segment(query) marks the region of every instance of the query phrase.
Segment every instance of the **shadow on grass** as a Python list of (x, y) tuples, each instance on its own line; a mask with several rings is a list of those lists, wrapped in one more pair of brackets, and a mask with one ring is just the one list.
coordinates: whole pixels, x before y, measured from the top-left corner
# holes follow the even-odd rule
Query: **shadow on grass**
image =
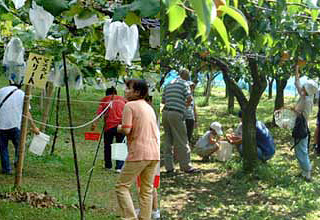
[[(300, 200), (301, 197), (310, 195), (312, 197), (314, 192), (320, 192), (320, 187), (316, 184), (309, 185), (302, 179), (294, 176), (289, 166), (283, 165), (276, 166), (273, 164), (261, 164), (255, 174), (246, 174), (240, 170), (233, 171), (227, 170), (224, 172), (217, 168), (203, 169), (200, 173), (192, 174), (178, 173), (172, 176), (164, 175), (162, 179), (161, 194), (162, 200), (161, 205), (163, 210), (162, 215), (163, 219), (295, 219), (299, 219), (303, 218), (312, 211), (318, 210), (318, 206), (316, 203)], [(319, 167), (319, 161), (316, 165)]]

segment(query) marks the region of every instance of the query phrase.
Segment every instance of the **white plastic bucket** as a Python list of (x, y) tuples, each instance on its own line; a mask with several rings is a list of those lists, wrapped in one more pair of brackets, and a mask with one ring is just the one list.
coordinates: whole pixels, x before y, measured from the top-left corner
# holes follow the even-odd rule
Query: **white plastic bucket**
[(113, 143), (115, 144), (111, 144), (111, 156), (112, 160), (118, 160), (125, 161), (127, 157), (128, 153), (128, 148), (126, 143)]
[(223, 161), (224, 162), (230, 159), (231, 159), (232, 155), (232, 153), (233, 145), (226, 141), (220, 141), (219, 144), (220, 144), (220, 148), (217, 152), (217, 158), (219, 161)]
[(29, 148), (29, 151), (40, 156), (42, 155), (45, 148), (45, 147), (50, 140), (50, 136), (47, 135), (41, 132), (40, 131), (39, 135), (34, 135), (33, 139), (32, 140), (31, 144)]

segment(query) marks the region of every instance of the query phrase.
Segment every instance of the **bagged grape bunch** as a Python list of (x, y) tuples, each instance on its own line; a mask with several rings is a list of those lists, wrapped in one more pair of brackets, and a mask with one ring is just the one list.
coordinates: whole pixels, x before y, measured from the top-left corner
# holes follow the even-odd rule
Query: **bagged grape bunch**
[(38, 39), (42, 39), (46, 38), (48, 32), (50, 28), (53, 23), (54, 18), (50, 13), (45, 10), (44, 10), (42, 6), (38, 6), (33, 0), (32, 5), (32, 7), (29, 12), (29, 14), (30, 20), (34, 27), (36, 32), (36, 36)]
[(24, 59), (24, 55), (25, 49), (24, 49), (22, 41), (18, 38), (17, 37), (13, 37), (8, 44), (5, 50), (4, 54), (3, 63), (5, 70), (6, 78), (18, 84), (22, 83), (24, 76), (26, 65)]
[(137, 26), (133, 25), (130, 27), (123, 22), (115, 21), (117, 22), (111, 22), (111, 20), (107, 20), (104, 25), (103, 31), (104, 33), (105, 46), (106, 50), (105, 59), (108, 60), (118, 60), (128, 65), (130, 65), (135, 56), (136, 52), (138, 49), (138, 45), (139, 35)]

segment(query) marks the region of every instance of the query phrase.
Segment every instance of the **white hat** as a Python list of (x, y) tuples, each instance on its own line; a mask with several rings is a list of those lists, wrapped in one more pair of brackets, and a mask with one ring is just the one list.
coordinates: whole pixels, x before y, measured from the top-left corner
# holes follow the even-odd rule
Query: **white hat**
[(213, 122), (210, 126), (211, 129), (215, 130), (218, 135), (221, 136), (223, 135), (222, 128), (221, 124), (218, 122)]
[(308, 96), (311, 96), (317, 93), (318, 89), (318, 87), (317, 83), (313, 80), (308, 80), (304, 83), (303, 87), (304, 87), (306, 91)]

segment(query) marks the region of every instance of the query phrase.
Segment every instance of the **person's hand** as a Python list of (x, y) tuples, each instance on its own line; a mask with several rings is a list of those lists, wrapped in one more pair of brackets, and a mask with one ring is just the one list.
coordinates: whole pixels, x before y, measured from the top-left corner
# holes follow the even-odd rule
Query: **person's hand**
[(117, 131), (118, 133), (122, 133), (123, 132), (122, 127), (122, 125), (120, 123), (117, 127)]
[(226, 139), (229, 140), (227, 141), (231, 143), (231, 140), (232, 134), (226, 134)]
[(31, 130), (34, 134), (39, 135), (40, 133), (40, 132), (39, 128), (35, 127), (33, 128), (31, 128)]

